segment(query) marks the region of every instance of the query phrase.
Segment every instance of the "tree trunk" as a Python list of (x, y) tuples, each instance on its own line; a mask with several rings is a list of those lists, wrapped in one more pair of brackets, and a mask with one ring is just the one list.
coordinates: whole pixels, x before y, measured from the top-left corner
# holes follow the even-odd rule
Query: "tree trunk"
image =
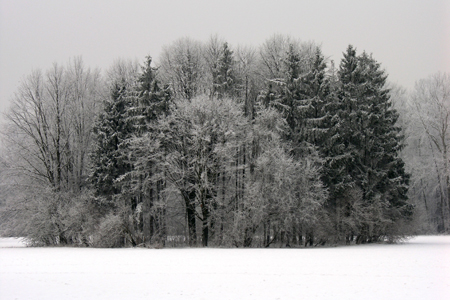
[(254, 227), (250, 228), (251, 227), (246, 227), (244, 234), (244, 239), (243, 246), (247, 248), (251, 246), (252, 244), (253, 239), (253, 235), (255, 231)]
[(209, 232), (209, 228), (207, 219), (204, 219), (202, 222), (202, 245), (203, 247), (207, 247), (208, 245)]
[(196, 195), (195, 191), (191, 191), (189, 192), (184, 192), (183, 195), (185, 201), (188, 231), (189, 246), (195, 246), (197, 242), (196, 224), (195, 205), (195, 199)]
[(207, 194), (206, 196), (204, 190), (203, 193), (202, 198), (205, 198), (202, 202), (201, 208), (202, 212), (202, 244), (203, 248), (208, 246), (209, 232), (209, 220), (210, 216), (209, 209), (209, 198)]

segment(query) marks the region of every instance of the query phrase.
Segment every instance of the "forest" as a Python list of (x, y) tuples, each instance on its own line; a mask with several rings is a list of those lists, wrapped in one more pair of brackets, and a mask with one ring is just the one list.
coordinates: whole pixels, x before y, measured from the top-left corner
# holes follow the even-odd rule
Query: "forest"
[(56, 63), (46, 70), (37, 69), (24, 78), (13, 97), (1, 128), (0, 171), (0, 236), (24, 236), (31, 246), (63, 245), (89, 247), (306, 247), (399, 241), (411, 235), (427, 233), (448, 233), (450, 225), (450, 176), (449, 163), (450, 75), (441, 72), (419, 80), (411, 91), (390, 82), (387, 73), (370, 53), (349, 45), (338, 63), (328, 59), (319, 45), (277, 33), (257, 47), (241, 46), (233, 47), (217, 35), (204, 42), (185, 37), (165, 46), (156, 60), (149, 56), (142, 60), (118, 59), (105, 71), (86, 67), (81, 57), (72, 58), (64, 65)]

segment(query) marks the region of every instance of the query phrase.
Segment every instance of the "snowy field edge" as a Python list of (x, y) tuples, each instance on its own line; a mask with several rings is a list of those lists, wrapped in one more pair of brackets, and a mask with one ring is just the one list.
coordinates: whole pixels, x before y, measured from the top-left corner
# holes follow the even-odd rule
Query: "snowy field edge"
[(36, 248), (26, 247), (19, 238), (0, 238), (0, 299), (150, 299), (346, 299), (450, 299), (450, 236), (418, 236), (403, 243), (298, 249), (275, 248), (263, 249), (230, 249), (198, 248), (152, 249), (132, 248), (112, 249), (57, 247)]

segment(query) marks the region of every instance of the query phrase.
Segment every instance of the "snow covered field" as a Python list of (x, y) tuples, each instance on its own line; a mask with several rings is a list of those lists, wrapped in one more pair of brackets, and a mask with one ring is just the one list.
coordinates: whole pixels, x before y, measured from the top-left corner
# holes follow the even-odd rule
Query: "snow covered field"
[(104, 249), (78, 248), (25, 248), (19, 241), (12, 239), (0, 239), (0, 300), (17, 299), (174, 299), (359, 299), (450, 299), (450, 237), (421, 236), (402, 244), (390, 245), (369, 245), (328, 248), (302, 249)]

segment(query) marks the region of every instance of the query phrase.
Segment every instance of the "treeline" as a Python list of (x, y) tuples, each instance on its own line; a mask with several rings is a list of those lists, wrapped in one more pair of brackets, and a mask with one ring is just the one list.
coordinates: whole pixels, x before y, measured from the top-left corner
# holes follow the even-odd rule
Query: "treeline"
[[(23, 81), (16, 93), (3, 132), (5, 147), (2, 155), (3, 199), (1, 206), (1, 225), (5, 234), (26, 237), (35, 245), (67, 244), (102, 247), (142, 246), (205, 246), (232, 247), (306, 246), (393, 241), (412, 233), (419, 227), (444, 231), (448, 213), (448, 191), (441, 189), (441, 198), (427, 197), (418, 177), (407, 174), (405, 164), (411, 147), (405, 147), (405, 134), (409, 139), (406, 113), (399, 117), (407, 105), (399, 104), (408, 99), (399, 89), (388, 89), (386, 72), (373, 57), (350, 46), (345, 51), (338, 68), (324, 57), (319, 46), (276, 34), (257, 49), (245, 47), (232, 48), (223, 40), (213, 36), (206, 44), (184, 37), (165, 47), (155, 67), (148, 56), (142, 66), (132, 61), (118, 59), (105, 75), (84, 66), (80, 57), (65, 66), (55, 65), (46, 72), (35, 71)], [(449, 183), (449, 178), (441, 175), (436, 164), (441, 186)]]
[(400, 154), (406, 163), (407, 169), (411, 176), (410, 180), (409, 197), (415, 203), (418, 222), (422, 232), (431, 233), (448, 233), (450, 229), (450, 173), (449, 166), (450, 134), (449, 130), (450, 114), (450, 75), (445, 73), (437, 73), (417, 81), (413, 92), (409, 92), (397, 86), (390, 91), (396, 108), (400, 114), (399, 124), (403, 129), (402, 133), (405, 137), (405, 147)]

